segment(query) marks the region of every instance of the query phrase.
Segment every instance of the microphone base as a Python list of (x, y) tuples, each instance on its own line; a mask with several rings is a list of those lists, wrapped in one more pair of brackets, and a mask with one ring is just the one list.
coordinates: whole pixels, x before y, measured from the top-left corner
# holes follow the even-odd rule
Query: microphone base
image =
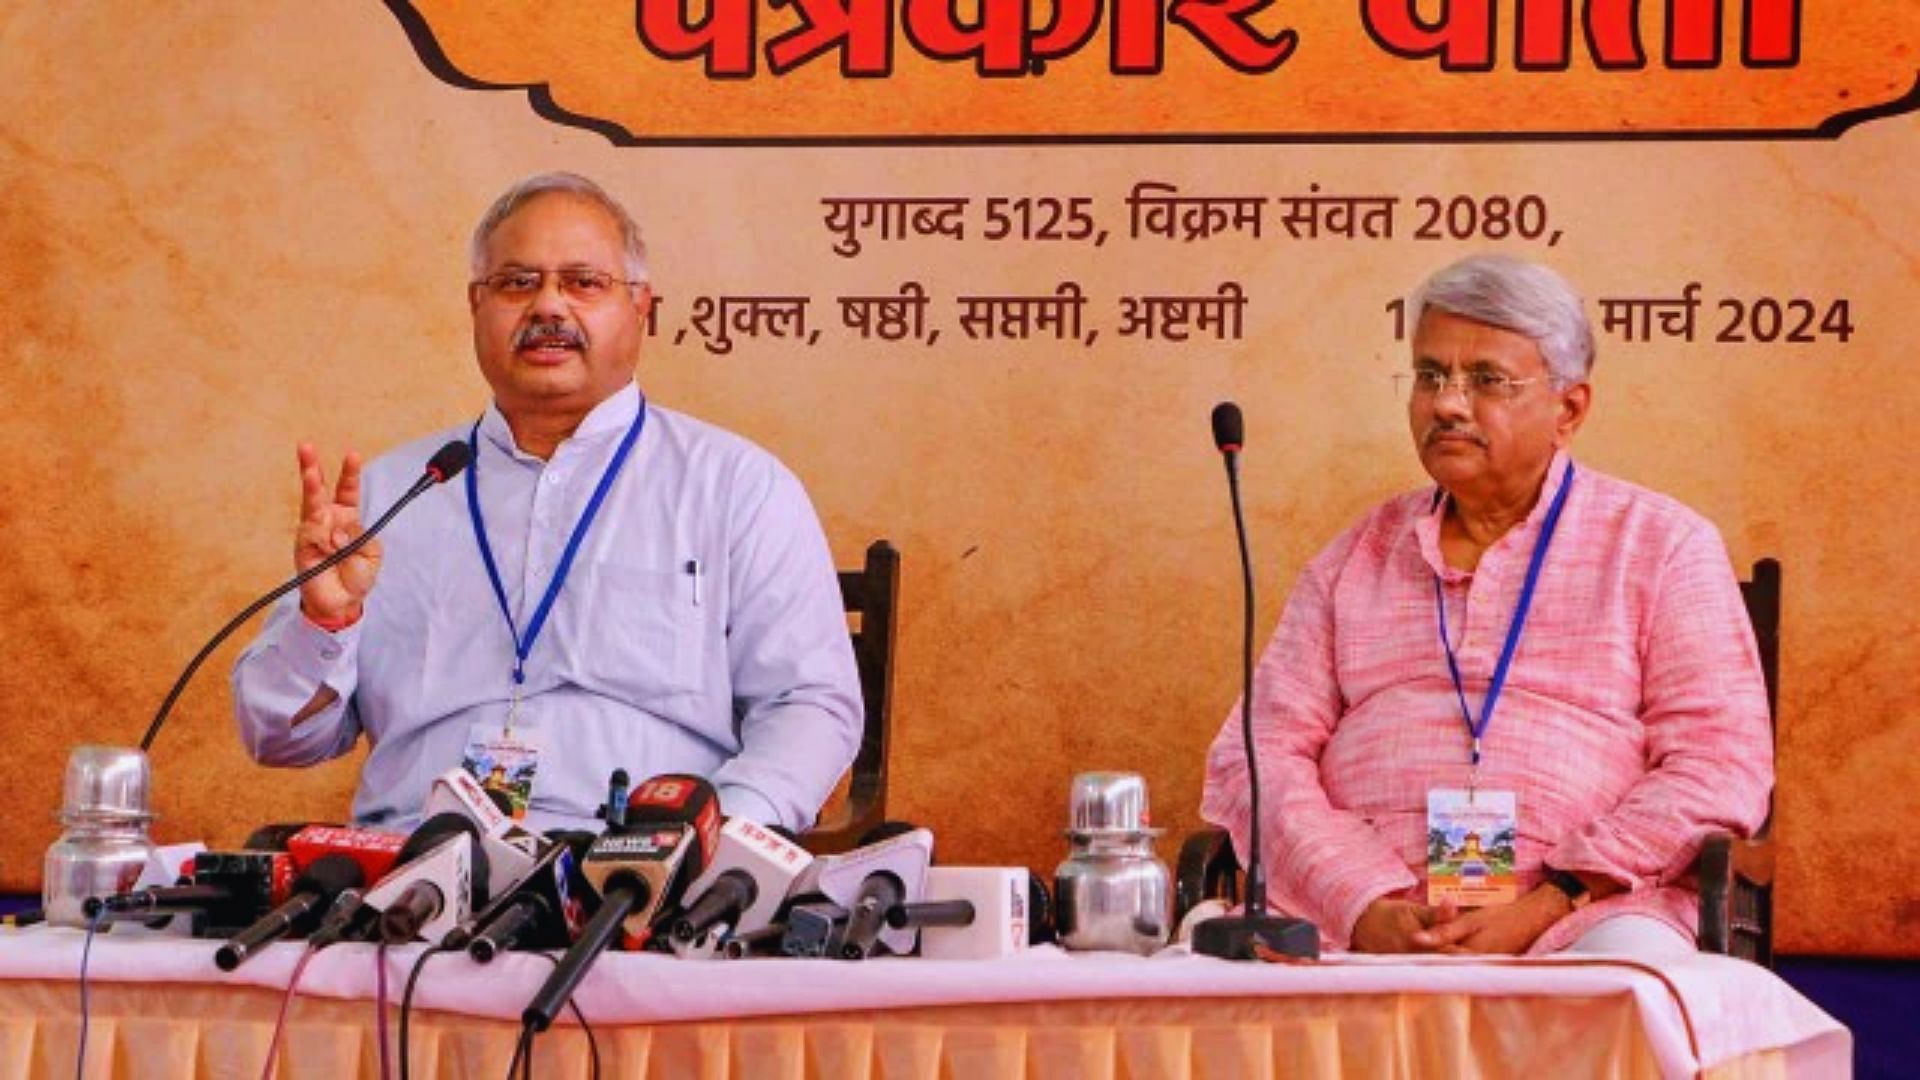
[(1198, 923), (1194, 928), (1191, 945), (1195, 954), (1237, 961), (1262, 959), (1258, 952), (1294, 959), (1315, 960), (1319, 958), (1319, 932), (1313, 924), (1301, 919), (1264, 915), (1256, 917), (1243, 915), (1217, 917)]

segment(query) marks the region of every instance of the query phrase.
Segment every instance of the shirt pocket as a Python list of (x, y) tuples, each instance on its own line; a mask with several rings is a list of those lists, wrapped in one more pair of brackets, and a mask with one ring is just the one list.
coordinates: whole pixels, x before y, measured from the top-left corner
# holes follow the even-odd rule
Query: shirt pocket
[(702, 692), (705, 654), (703, 607), (697, 601), (694, 577), (687, 569), (604, 561), (576, 568), (582, 589), (568, 609), (566, 635), (572, 645), (571, 658), (578, 667), (574, 680), (584, 687), (632, 704), (697, 695)]

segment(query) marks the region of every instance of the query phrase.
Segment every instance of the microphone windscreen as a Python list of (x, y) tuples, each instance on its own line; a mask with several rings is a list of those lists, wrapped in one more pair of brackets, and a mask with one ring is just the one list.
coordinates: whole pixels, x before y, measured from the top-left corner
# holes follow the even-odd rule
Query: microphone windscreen
[(472, 455), (471, 449), (465, 441), (451, 440), (442, 446), (430, 459), (424, 469), (425, 473), (433, 478), (435, 483), (442, 483), (458, 475), (469, 465)]
[(287, 849), (296, 868), (303, 869), (327, 854), (347, 854), (360, 863), (367, 881), (377, 881), (393, 867), (407, 837), (397, 833), (368, 829), (316, 825), (305, 828), (287, 839)]
[(1244, 423), (1241, 409), (1234, 402), (1222, 402), (1214, 408), (1211, 419), (1213, 436), (1217, 447), (1223, 452), (1236, 452), (1244, 446)]
[(466, 834), (472, 838), (470, 849), (472, 858), (472, 902), (477, 906), (487, 902), (489, 871), (487, 856), (478, 827), (467, 817), (457, 812), (447, 811), (428, 818), (409, 835), (396, 860), (397, 866), (404, 866), (430, 851), (452, 836)]
[(464, 833), (478, 837), (479, 831), (473, 822), (460, 813), (448, 811), (440, 813), (428, 818), (407, 837), (399, 852), (397, 862), (403, 864), (417, 858), (451, 836)]
[(348, 889), (363, 887), (366, 883), (366, 876), (360, 864), (350, 856), (336, 853), (324, 855), (315, 860), (295, 882), (294, 892), (315, 892), (330, 898)]
[(655, 827), (683, 825), (692, 827), (695, 845), (686, 862), (691, 871), (687, 880), (701, 873), (712, 860), (716, 852), (721, 821), (717, 793), (706, 779), (689, 774), (667, 774), (649, 778), (637, 786), (629, 797), (625, 825), (619, 831), (635, 833)]

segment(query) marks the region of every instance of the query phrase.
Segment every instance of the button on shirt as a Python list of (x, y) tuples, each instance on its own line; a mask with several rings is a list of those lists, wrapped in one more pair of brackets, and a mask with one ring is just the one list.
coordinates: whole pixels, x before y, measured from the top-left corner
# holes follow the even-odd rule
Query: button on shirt
[[(1530, 951), (1558, 951), (1600, 920), (1619, 914), (1650, 915), (1692, 936), (1697, 930), (1697, 895), (1683, 883), (1704, 834), (1720, 828), (1747, 835), (1764, 820), (1773, 775), (1771, 728), (1757, 650), (1726, 551), (1712, 524), (1673, 500), (1581, 466), (1554, 536), (1506, 686), (1486, 735), (1479, 784), (1518, 793), (1516, 868), (1527, 890), (1551, 867), (1612, 877), (1630, 890), (1588, 905), (1549, 928)], [(1353, 924), (1373, 900), (1388, 896), (1424, 901), (1428, 790), (1467, 786), (1470, 740), (1438, 637), (1433, 578), (1440, 576), (1469, 707), (1479, 713), (1550, 502), (1570, 463), (1558, 455), (1532, 514), (1487, 550), (1472, 573), (1447, 566), (1438, 545), (1445, 504), (1428, 488), (1380, 506), (1313, 560), (1302, 574), (1255, 675), (1255, 740), (1261, 764), (1264, 853), (1272, 902), (1317, 924), (1331, 947), (1346, 947)], [(1238, 710), (1221, 729), (1210, 752), (1201, 814), (1228, 829), (1244, 859), (1250, 808)]]
[[(832, 558), (820, 525), (799, 481), (765, 450), (712, 426), (649, 403), (644, 429), (611, 489), (529, 656), (515, 733), (543, 746), (528, 824), (536, 828), (592, 826), (616, 766), (635, 778), (687, 771), (712, 778), (726, 813), (798, 830), (809, 825), (858, 748), (863, 721), (859, 683)], [(356, 821), (398, 829), (416, 824), (433, 778), (459, 765), (475, 725), (505, 722), (515, 647), (479, 554), (461, 479), (426, 492), (382, 533), (383, 563), (359, 624), (332, 635), (300, 616), (297, 594), (285, 598), (235, 666), (232, 679), (240, 734), (254, 759), (272, 765), (310, 765), (349, 752), (364, 732), (372, 746), (353, 805)], [(479, 424), (478, 487), (488, 537), (516, 623), (523, 632), (592, 493), (641, 403), (631, 384), (599, 405), (546, 462), (518, 450), (503, 416), (491, 405)], [(410, 486), (435, 448), (469, 433), (465, 425), (414, 442), (372, 462), (363, 475), (362, 519), (371, 523)], [(324, 685), (341, 699), (295, 724), (293, 720)]]

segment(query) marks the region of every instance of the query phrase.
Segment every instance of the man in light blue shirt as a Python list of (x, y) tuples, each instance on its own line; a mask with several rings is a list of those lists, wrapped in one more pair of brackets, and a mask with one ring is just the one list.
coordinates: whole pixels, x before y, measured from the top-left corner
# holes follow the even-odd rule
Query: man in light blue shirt
[(353, 806), (356, 821), (398, 829), (417, 823), (433, 778), (461, 764), (525, 804), (531, 828), (591, 826), (616, 766), (635, 778), (686, 771), (712, 778), (726, 813), (797, 830), (808, 827), (860, 744), (863, 705), (832, 560), (822, 529), (799, 481), (771, 455), (743, 439), (645, 400), (633, 380), (651, 297), (640, 233), (623, 207), (588, 179), (547, 173), (516, 184), (492, 206), (473, 234), (470, 295), (476, 356), (495, 398), (481, 417), (399, 448), (365, 466), (349, 452), (331, 492), (313, 447), (298, 448), (303, 500), (294, 561), (302, 571), (344, 546), (409, 488), (434, 450), (451, 437), (471, 441), (476, 455), (466, 474), (427, 492), (371, 544), (284, 601), (236, 664), (232, 679), (241, 738), (256, 761), (286, 767), (313, 764), (349, 752), (364, 732), (371, 746)]

